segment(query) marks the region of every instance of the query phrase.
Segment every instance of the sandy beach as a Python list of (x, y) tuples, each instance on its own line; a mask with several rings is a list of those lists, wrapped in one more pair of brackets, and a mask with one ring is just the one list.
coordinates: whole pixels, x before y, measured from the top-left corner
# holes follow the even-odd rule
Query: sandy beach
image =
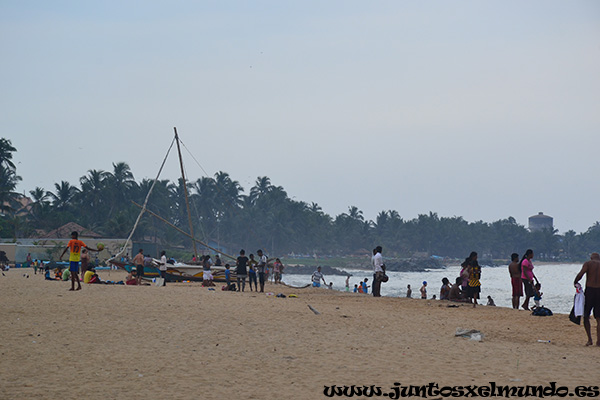
[[(425, 385), (434, 381), (441, 386), (488, 385), (490, 381), (500, 385), (545, 385), (553, 381), (573, 389), (579, 385), (598, 386), (600, 379), (600, 347), (584, 347), (586, 339), (583, 327), (572, 324), (566, 315), (535, 317), (528, 312), (496, 307), (462, 305), (450, 309), (447, 302), (400, 298), (380, 298), (315, 288), (297, 289), (268, 284), (266, 292), (297, 294), (297, 298), (279, 298), (249, 291), (241, 293), (208, 290), (195, 283), (170, 284), (166, 287), (105, 285), (84, 285), (81, 291), (67, 291), (71, 283), (46, 281), (30, 269), (13, 269), (0, 276), (0, 289), (2, 302), (0, 332), (0, 399), (325, 399), (324, 386), (377, 385), (387, 389), (399, 382), (403, 385)], [(458, 327), (480, 330), (485, 336), (481, 342), (454, 336)], [(101, 271), (102, 279), (119, 280), (125, 278), (125, 272)], [(319, 311), (319, 316), (312, 312), (308, 305)]]

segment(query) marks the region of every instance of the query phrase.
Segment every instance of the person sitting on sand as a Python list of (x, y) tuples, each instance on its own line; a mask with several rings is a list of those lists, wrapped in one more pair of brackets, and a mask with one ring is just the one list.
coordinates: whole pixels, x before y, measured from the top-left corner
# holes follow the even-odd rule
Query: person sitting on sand
[(126, 285), (137, 285), (137, 278), (136, 274), (134, 274), (135, 269), (132, 269), (128, 274), (126, 278)]
[(449, 299), (450, 285), (448, 278), (444, 277), (442, 280), (442, 285), (440, 291), (440, 300), (447, 300)]
[(490, 295), (487, 296), (488, 301), (487, 302), (487, 306), (495, 306), (495, 302), (494, 301)]
[(44, 269), (45, 280), (53, 280), (50, 276), (50, 271), (49, 264), (45, 264)]
[(423, 281), (423, 284), (421, 288), (420, 289), (421, 299), (427, 299), (427, 282), (425, 281)]
[(455, 281), (455, 282), (450, 289), (449, 296), (449, 300), (452, 301), (459, 302), (463, 302), (465, 301), (461, 288), (462, 283), (462, 279), (461, 277), (457, 277)]
[(92, 268), (87, 270), (84, 276), (83, 282), (89, 284), (91, 280), (94, 275), (94, 269)]
[(312, 274), (311, 279), (312, 283), (312, 287), (320, 287), (320, 285), (321, 279), (326, 286), (327, 284), (321, 271), (321, 266), (318, 266), (316, 271)]
[(65, 281), (69, 281), (70, 277), (70, 271), (67, 269), (65, 269), (62, 273), (62, 280)]

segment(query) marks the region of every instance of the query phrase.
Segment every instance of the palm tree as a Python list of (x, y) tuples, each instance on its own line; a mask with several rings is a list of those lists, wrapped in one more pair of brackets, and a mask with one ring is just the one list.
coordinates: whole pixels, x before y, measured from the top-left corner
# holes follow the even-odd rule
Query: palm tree
[(131, 171), (129, 165), (123, 162), (115, 163), (113, 163), (113, 172), (108, 174), (105, 179), (108, 192), (112, 195), (108, 196), (110, 205), (108, 213), (108, 217), (112, 217), (116, 211), (122, 209), (129, 200), (133, 198), (134, 193), (132, 192), (138, 186)]
[(49, 192), (48, 193), (49, 198), (52, 200), (52, 206), (58, 211), (64, 211), (68, 209), (72, 204), (74, 197), (79, 193), (79, 189), (66, 181), (61, 181), (61, 184), (55, 183), (55, 193)]
[(16, 168), (12, 160), (12, 153), (16, 152), (16, 148), (12, 147), (11, 141), (1, 137), (0, 142), (0, 211), (5, 212), (14, 210), (17, 204), (17, 200), (20, 196), (15, 190), (17, 184), (22, 178), (16, 174)]
[(4, 138), (0, 138), (0, 165), (1, 165), (11, 170), (15, 171), (16, 167), (12, 161), (12, 152), (16, 152), (16, 148), (12, 146), (12, 144), (10, 140)]
[(256, 202), (258, 198), (270, 192), (273, 187), (271, 183), (270, 178), (265, 176), (256, 178), (255, 186), (251, 188), (250, 193), (250, 198), (252, 202)]

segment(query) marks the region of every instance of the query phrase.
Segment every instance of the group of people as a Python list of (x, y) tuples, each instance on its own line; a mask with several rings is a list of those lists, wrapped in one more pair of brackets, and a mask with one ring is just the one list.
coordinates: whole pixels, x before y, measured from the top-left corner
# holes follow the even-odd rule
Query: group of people
[[(245, 291), (247, 277), (249, 281), (250, 291), (253, 291), (253, 284), (255, 291), (264, 292), (265, 283), (269, 280), (270, 271), (268, 258), (261, 249), (257, 250), (258, 260), (252, 253), (247, 257), (244, 249), (241, 249), (236, 260), (237, 291)], [(284, 267), (279, 258), (276, 258), (272, 266), (273, 276), (273, 280), (275, 284), (281, 284)], [(229, 280), (226, 285), (230, 285)], [(260, 284), (260, 290), (257, 288)]]
[[(241, 249), (235, 263), (237, 280), (237, 291), (245, 291), (246, 282), (246, 278), (248, 278), (250, 289), (253, 292), (253, 284), (255, 291), (264, 292), (265, 283), (270, 280), (275, 284), (282, 284), (282, 277), (284, 269), (284, 265), (279, 258), (275, 258), (272, 264), (267, 256), (261, 249), (257, 250), (258, 260), (252, 253), (247, 257), (244, 249)], [(229, 282), (226, 269), (226, 279), (228, 286)], [(260, 290), (257, 288), (260, 284)]]
[(519, 261), (519, 256), (516, 252), (511, 255), (511, 262), (508, 269), (511, 280), (512, 292), (512, 307), (518, 310), (521, 296), (525, 297), (524, 301), (521, 307), (526, 310), (530, 310), (529, 303), (531, 298), (534, 297), (535, 306), (539, 307), (542, 296), (541, 285), (538, 279), (534, 274), (532, 261), (534, 254), (533, 249), (527, 249), (523, 256)]

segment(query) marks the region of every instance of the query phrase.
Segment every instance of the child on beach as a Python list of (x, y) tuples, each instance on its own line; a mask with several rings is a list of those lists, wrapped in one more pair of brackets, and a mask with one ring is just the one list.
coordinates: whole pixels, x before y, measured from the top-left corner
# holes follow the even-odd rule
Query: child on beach
[(358, 293), (359, 289), (358, 288), (358, 284), (355, 284), (353, 292), (356, 293)]
[(423, 281), (423, 284), (421, 288), (420, 287), (421, 299), (427, 299), (427, 282), (425, 281)]
[(535, 284), (534, 289), (534, 302), (536, 307), (540, 307), (540, 302), (542, 298), (543, 293), (539, 291), (541, 290), (541, 284), (539, 282)]
[[(69, 269), (71, 273), (71, 286), (70, 291), (81, 290), (81, 286), (79, 278), (79, 269), (81, 257), (81, 250), (85, 249), (98, 252), (98, 249), (93, 249), (89, 247), (82, 241), (78, 239), (78, 232), (74, 231), (71, 234), (71, 239), (68, 243), (67, 247), (63, 251), (60, 257), (62, 260), (62, 258), (68, 250), (70, 254), (69, 259), (70, 264)], [(77, 283), (77, 289), (75, 289), (75, 283)]]
[(369, 278), (365, 278), (363, 282), (362, 283), (362, 289), (364, 294), (368, 294), (368, 288), (371, 287), (367, 285), (368, 279)]
[(250, 290), (252, 291), (252, 283), (254, 283), (255, 289), (257, 292), (258, 290), (257, 278), (256, 269), (256, 265), (259, 263), (254, 259), (254, 254), (250, 254), (249, 257), (250, 258), (248, 262), (248, 273)]
[(231, 284), (230, 278), (231, 278), (230, 266), (231, 265), (227, 264), (225, 266), (225, 274), (226, 284), (228, 289), (228, 291)]

